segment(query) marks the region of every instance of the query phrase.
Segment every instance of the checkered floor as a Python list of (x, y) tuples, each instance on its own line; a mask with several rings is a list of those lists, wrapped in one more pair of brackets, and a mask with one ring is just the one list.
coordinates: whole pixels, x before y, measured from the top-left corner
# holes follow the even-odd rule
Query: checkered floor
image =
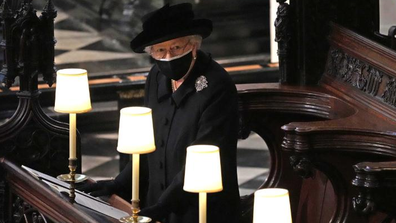
[(139, 67), (151, 67), (148, 55), (132, 53), (130, 49), (123, 43), (118, 40), (105, 35), (86, 24), (82, 24), (72, 18), (66, 13), (58, 10), (58, 16), (55, 21), (55, 37), (57, 40), (55, 47), (56, 51), (55, 64), (58, 69), (74, 67), (78, 67), (88, 70), (90, 75), (99, 75), (103, 73), (107, 73), (118, 70), (128, 70)]
[[(55, 61), (57, 69), (75, 67), (87, 69), (90, 75), (97, 75), (121, 70), (125, 71), (145, 67), (152, 67), (149, 55), (132, 53), (129, 47), (129, 41), (141, 31), (141, 18), (147, 13), (162, 6), (165, 2), (161, 0), (122, 0), (52, 0), (58, 13), (55, 19), (56, 56)], [(197, 17), (202, 16), (213, 19), (215, 29), (209, 38), (205, 39), (202, 49), (211, 53), (213, 57), (217, 59), (232, 58), (236, 56), (263, 56), (268, 59), (269, 45), (269, 27), (267, 11), (268, 3), (258, 0), (250, 1), (256, 8), (248, 4), (243, 9), (236, 4), (230, 4), (226, 6), (211, 4), (196, 4)], [(46, 0), (32, 1), (36, 10), (43, 9)], [(262, 7), (263, 11), (257, 10)], [(175, 3), (182, 1), (171, 1)], [(38, 11), (38, 16), (42, 12)]]

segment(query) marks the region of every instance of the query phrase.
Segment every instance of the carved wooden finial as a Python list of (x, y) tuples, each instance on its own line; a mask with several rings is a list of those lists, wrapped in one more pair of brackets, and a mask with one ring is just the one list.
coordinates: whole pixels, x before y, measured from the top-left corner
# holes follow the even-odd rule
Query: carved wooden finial
[(43, 10), (42, 15), (46, 17), (46, 18), (53, 19), (57, 16), (57, 12), (53, 3), (52, 0), (48, 0), (46, 5), (45, 5)]
[(4, 0), (0, 7), (0, 14), (3, 19), (10, 18), (8, 17), (12, 16), (12, 11), (10, 9), (6, 0)]
[(274, 23), (275, 27), (275, 41), (278, 42), (279, 69), (280, 75), (280, 83), (292, 83), (293, 81), (292, 62), (290, 58), (290, 53), (291, 47), (290, 45), (292, 33), (291, 20), (290, 5), (283, 0), (276, 0), (279, 4), (276, 14), (277, 14), (277, 18), (276, 18)]

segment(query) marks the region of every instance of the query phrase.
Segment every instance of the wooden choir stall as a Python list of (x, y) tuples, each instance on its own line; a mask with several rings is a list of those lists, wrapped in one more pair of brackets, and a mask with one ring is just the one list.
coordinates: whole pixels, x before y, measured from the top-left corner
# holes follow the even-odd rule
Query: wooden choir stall
[[(290, 195), (293, 223), (314, 223), (341, 222), (354, 223), (395, 222), (395, 202), (396, 130), (396, 52), (394, 46), (394, 27), (390, 27), (389, 36), (379, 34), (379, 1), (298, 1), (280, 1), (276, 20), (280, 77), (280, 83), (270, 83), (238, 85), (244, 135), (251, 131), (258, 133), (267, 143), (271, 156), (271, 166), (269, 176), (261, 188), (275, 187), (288, 188)], [(244, 199), (246, 222), (253, 222), (248, 217), (252, 210), (253, 196)]]

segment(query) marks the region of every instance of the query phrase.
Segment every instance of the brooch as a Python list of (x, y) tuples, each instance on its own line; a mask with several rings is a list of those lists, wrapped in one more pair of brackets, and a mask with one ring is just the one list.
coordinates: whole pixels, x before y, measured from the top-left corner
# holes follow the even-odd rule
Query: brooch
[(195, 84), (196, 92), (198, 92), (202, 90), (207, 87), (208, 87), (208, 82), (205, 76), (201, 75), (203, 76), (198, 77), (196, 80)]

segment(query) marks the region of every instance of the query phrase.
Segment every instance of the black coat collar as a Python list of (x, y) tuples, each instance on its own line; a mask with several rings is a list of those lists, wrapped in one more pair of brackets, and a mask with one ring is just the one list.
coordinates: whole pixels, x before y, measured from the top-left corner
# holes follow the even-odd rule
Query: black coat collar
[(163, 100), (171, 95), (177, 107), (179, 107), (183, 100), (192, 92), (196, 91), (195, 86), (195, 82), (198, 77), (205, 74), (205, 72), (211, 61), (211, 56), (201, 51), (197, 51), (197, 58), (195, 63), (193, 69), (181, 86), (172, 94), (171, 84), (171, 80), (164, 75), (159, 71), (157, 75), (158, 85), (158, 99), (159, 101)]

